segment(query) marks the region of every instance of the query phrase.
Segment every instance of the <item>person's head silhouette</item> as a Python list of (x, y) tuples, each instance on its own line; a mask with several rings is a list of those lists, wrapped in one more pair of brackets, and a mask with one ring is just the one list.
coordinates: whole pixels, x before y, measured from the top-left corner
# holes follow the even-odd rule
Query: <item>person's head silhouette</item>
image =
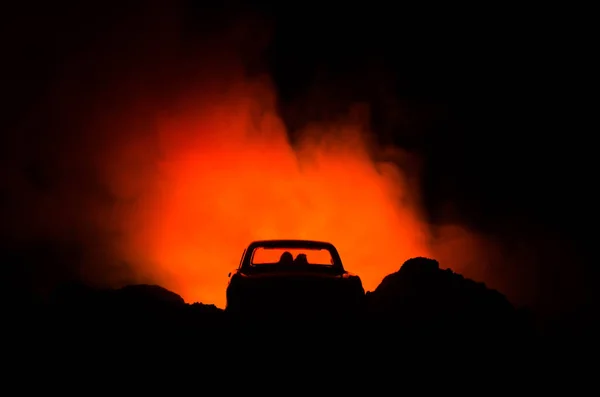
[(281, 264), (292, 264), (293, 262), (293, 256), (290, 252), (286, 251), (281, 254), (279, 262)]
[(297, 255), (294, 261), (295, 264), (300, 265), (307, 265), (308, 263), (306, 254), (305, 254), (302, 253)]

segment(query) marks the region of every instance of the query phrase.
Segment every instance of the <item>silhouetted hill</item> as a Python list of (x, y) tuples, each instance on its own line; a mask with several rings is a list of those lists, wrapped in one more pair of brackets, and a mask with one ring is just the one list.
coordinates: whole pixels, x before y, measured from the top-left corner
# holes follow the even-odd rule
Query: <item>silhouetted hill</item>
[[(13, 316), (4, 323), (14, 341), (20, 340), (36, 356), (51, 357), (68, 355), (84, 362), (104, 357), (114, 363), (114, 357), (129, 357), (121, 365), (132, 362), (153, 365), (142, 357), (160, 352), (171, 355), (171, 360), (193, 360), (198, 363), (219, 360), (234, 360), (222, 364), (224, 369), (245, 363), (254, 369), (257, 359), (288, 366), (298, 366), (297, 360), (346, 371), (383, 371), (401, 363), (407, 364), (425, 357), (458, 357), (462, 360), (512, 360), (527, 366), (534, 354), (531, 342), (534, 335), (526, 319), (500, 293), (448, 270), (441, 270), (434, 259), (414, 258), (405, 262), (398, 272), (388, 275), (374, 291), (366, 293), (366, 311), (350, 318), (311, 318), (277, 317), (246, 318), (234, 317), (213, 305), (198, 303), (188, 304), (176, 293), (155, 285), (132, 285), (116, 289), (98, 289), (79, 284), (63, 285), (42, 303), (13, 302)], [(515, 358), (520, 346), (527, 346), (522, 357)], [(168, 361), (159, 361), (157, 365), (169, 367)]]
[[(44, 303), (21, 305), (18, 311), (13, 310), (9, 329), (16, 331), (17, 338), (35, 331), (34, 341), (38, 344), (56, 345), (58, 342), (70, 348), (79, 343), (93, 349), (102, 346), (113, 349), (117, 346), (128, 345), (148, 345), (157, 348), (179, 341), (197, 341), (202, 343), (221, 334), (224, 324), (224, 312), (215, 306), (196, 303), (187, 305), (178, 294), (156, 285), (131, 285), (117, 289), (99, 289), (79, 284), (70, 284), (59, 287)], [(96, 346), (87, 346), (88, 342)]]
[(436, 260), (420, 257), (407, 260), (396, 273), (386, 276), (375, 290), (366, 294), (369, 311), (374, 320), (392, 323), (394, 327), (402, 329), (427, 330), (434, 328), (445, 332), (460, 331), (494, 332), (512, 330), (518, 326), (524, 326), (520, 314), (507, 299), (504, 295), (495, 290), (489, 289), (484, 284), (465, 278), (449, 269), (441, 270)]
[(135, 340), (140, 335), (167, 343), (180, 342), (189, 339), (197, 347), (216, 342), (216, 338), (244, 337), (273, 344), (271, 338), (298, 335), (305, 341), (311, 340), (321, 346), (335, 340), (347, 343), (367, 343), (366, 349), (389, 349), (391, 340), (411, 340), (405, 338), (451, 336), (466, 339), (474, 337), (487, 339), (513, 337), (528, 339), (532, 334), (529, 319), (516, 310), (501, 293), (487, 288), (484, 284), (469, 280), (449, 270), (441, 270), (437, 261), (425, 258), (414, 258), (405, 262), (396, 273), (388, 275), (375, 290), (366, 294), (367, 307), (365, 312), (351, 318), (281, 318), (236, 318), (213, 305), (198, 303), (188, 304), (176, 293), (155, 285), (132, 285), (117, 289), (97, 289), (79, 284), (62, 285), (43, 303), (21, 305), (15, 304), (12, 310), (16, 315), (12, 326), (39, 330), (40, 335), (59, 332), (63, 335), (92, 335), (126, 341)]

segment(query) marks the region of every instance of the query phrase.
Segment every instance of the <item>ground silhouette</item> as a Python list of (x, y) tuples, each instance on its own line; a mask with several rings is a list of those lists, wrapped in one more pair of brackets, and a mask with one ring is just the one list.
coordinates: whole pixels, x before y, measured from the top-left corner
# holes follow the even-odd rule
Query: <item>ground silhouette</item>
[[(366, 293), (364, 310), (354, 316), (305, 317), (281, 316), (250, 318), (235, 316), (210, 304), (198, 303), (188, 304), (176, 293), (155, 285), (132, 285), (116, 289), (99, 289), (76, 283), (62, 285), (44, 300), (32, 299), (12, 302), (10, 311), (5, 311), (7, 339), (20, 346), (19, 352), (43, 361), (56, 356), (76, 366), (96, 366), (103, 361), (110, 362), (111, 368), (141, 366), (169, 371), (173, 365), (189, 360), (195, 365), (202, 363), (218, 368), (245, 367), (247, 372), (269, 370), (271, 375), (294, 377), (295, 371), (305, 371), (308, 362), (314, 370), (351, 374), (357, 377), (378, 376), (381, 382), (396, 382), (389, 371), (404, 371), (409, 367), (434, 365), (439, 359), (466, 362), (469, 366), (504, 365), (509, 362), (511, 371), (532, 367), (542, 344), (529, 312), (517, 309), (500, 293), (451, 271), (440, 269), (437, 261), (426, 258), (412, 258), (403, 264), (398, 271), (385, 277), (375, 290)], [(338, 378), (327, 376), (334, 384)], [(264, 363), (257, 367), (256, 359)]]
[(77, 330), (82, 333), (102, 332), (106, 335), (117, 336), (121, 333), (138, 333), (159, 335), (171, 332), (180, 335), (189, 334), (199, 336), (209, 332), (220, 336), (225, 332), (255, 332), (258, 337), (266, 335), (261, 331), (279, 328), (292, 332), (303, 332), (304, 339), (315, 334), (314, 329), (336, 330), (350, 338), (367, 338), (371, 335), (414, 335), (443, 335), (487, 337), (530, 337), (535, 331), (530, 313), (515, 308), (500, 292), (487, 288), (484, 284), (467, 279), (449, 270), (441, 270), (437, 261), (426, 258), (412, 258), (405, 262), (398, 271), (385, 277), (376, 289), (366, 293), (366, 306), (363, 312), (340, 318), (330, 316), (326, 318), (262, 317), (258, 319), (240, 318), (210, 304), (198, 303), (188, 304), (176, 293), (155, 285), (132, 285), (117, 289), (97, 289), (77, 283), (61, 285), (45, 300), (28, 300), (14, 304), (12, 312), (18, 317), (24, 317), (39, 330)]

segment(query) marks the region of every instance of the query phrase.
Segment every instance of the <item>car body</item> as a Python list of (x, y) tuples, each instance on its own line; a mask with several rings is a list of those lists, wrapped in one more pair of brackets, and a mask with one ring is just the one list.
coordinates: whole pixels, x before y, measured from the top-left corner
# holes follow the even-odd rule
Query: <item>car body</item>
[(230, 274), (226, 294), (227, 302), (226, 311), (236, 313), (296, 313), (312, 314), (317, 313), (353, 313), (361, 309), (364, 302), (365, 293), (359, 277), (345, 270), (338, 252), (334, 245), (328, 242), (305, 240), (263, 240), (252, 242), (244, 251), (238, 268)]

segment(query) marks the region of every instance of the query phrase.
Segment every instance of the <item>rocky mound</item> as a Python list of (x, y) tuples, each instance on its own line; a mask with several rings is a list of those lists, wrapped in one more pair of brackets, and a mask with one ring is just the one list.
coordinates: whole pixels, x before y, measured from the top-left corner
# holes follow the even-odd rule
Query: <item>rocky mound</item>
[(68, 330), (82, 332), (100, 332), (104, 335), (114, 336), (120, 333), (142, 332), (146, 335), (158, 335), (166, 333), (197, 332), (223, 326), (223, 311), (215, 306), (198, 303), (186, 304), (182, 297), (175, 293), (157, 285), (131, 285), (116, 289), (97, 289), (79, 284), (71, 284), (59, 287), (45, 305), (36, 307), (40, 320), (52, 330)]
[(386, 276), (375, 290), (366, 294), (368, 308), (372, 320), (386, 323), (388, 327), (399, 329), (432, 330), (447, 332), (457, 331), (488, 332), (506, 332), (518, 327), (521, 321), (520, 314), (501, 292), (487, 288), (485, 284), (468, 279), (448, 269), (440, 269), (438, 261), (432, 259), (420, 257), (407, 260), (396, 273)]

